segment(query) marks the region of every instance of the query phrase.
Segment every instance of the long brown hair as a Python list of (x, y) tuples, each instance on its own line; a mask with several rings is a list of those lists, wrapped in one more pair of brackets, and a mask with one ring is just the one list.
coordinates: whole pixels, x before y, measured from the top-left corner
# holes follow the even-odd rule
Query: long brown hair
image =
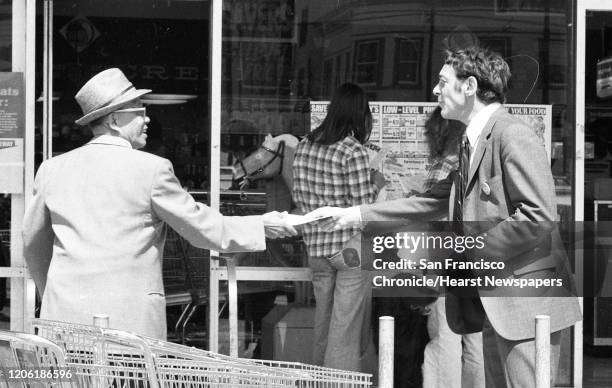
[(438, 105), (425, 122), (425, 129), (424, 133), (428, 143), (430, 152), (430, 158), (434, 159), (442, 157), (447, 149), (451, 149), (458, 150), (458, 146), (461, 136), (465, 130), (465, 125), (459, 121), (444, 119), (441, 115), (441, 109)]
[(329, 106), (327, 115), (321, 125), (307, 136), (309, 141), (324, 144), (332, 144), (348, 136), (353, 135), (362, 145), (368, 140), (372, 129), (372, 117), (367, 97), (363, 89), (357, 85), (350, 83), (346, 83), (339, 86), (334, 93), (333, 97)]

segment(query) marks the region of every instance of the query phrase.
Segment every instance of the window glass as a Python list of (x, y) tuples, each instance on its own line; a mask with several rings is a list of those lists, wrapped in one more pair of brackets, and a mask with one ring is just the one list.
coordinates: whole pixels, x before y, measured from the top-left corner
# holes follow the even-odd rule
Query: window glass
[(397, 77), (399, 85), (414, 86), (418, 86), (421, 77), (420, 72), (420, 64), (421, 40), (419, 39), (400, 39), (397, 43), (399, 52), (397, 56)]
[[(208, 120), (209, 110), (208, 87), (209, 3), (185, 1), (153, 2), (147, 0), (111, 1), (99, 2), (83, 0), (55, 0), (53, 10), (53, 154), (57, 155), (71, 150), (88, 142), (92, 136), (89, 128), (76, 125), (74, 121), (81, 116), (81, 111), (74, 98), (75, 94), (90, 77), (102, 70), (113, 67), (120, 68), (137, 89), (152, 89), (152, 93), (143, 97), (149, 119), (147, 144), (144, 150), (169, 159), (173, 162), (175, 172), (183, 186), (191, 190), (203, 190), (208, 188), (209, 127)], [(41, 162), (42, 98), (36, 105), (37, 123), (37, 166)], [(37, 46), (37, 57), (42, 58), (43, 53), (42, 2), (38, 5)], [(37, 61), (36, 95), (42, 94), (42, 61)]]
[[(254, 151), (267, 135), (293, 134), (301, 137), (311, 129), (310, 101), (328, 101), (335, 88), (342, 82), (355, 82), (365, 89), (371, 101), (424, 103), (437, 101), (432, 92), (443, 64), (445, 50), (479, 44), (498, 52), (508, 61), (513, 74), (507, 99), (515, 114), (521, 115), (541, 136), (549, 155), (557, 189), (559, 220), (571, 221), (571, 184), (573, 177), (573, 98), (574, 94), (572, 53), (573, 45), (572, 36), (567, 26), (572, 23), (572, 3), (567, 0), (556, 2), (519, 2), (470, 0), (459, 3), (449, 0), (432, 0), (425, 6), (419, 1), (365, 1), (315, 2), (296, 0), (225, 0), (224, 5), (223, 68), (222, 165), (230, 166)], [(405, 126), (382, 131), (380, 141), (392, 147), (388, 158), (395, 158), (407, 171), (406, 182), (414, 174), (428, 166), (425, 153), (421, 150), (423, 116), (406, 120)], [(266, 210), (285, 210), (274, 204), (280, 193), (275, 189), (277, 178), (259, 179), (261, 175), (250, 181), (250, 190), (266, 193)], [(238, 182), (225, 182), (225, 186), (238, 188)], [(525, 114), (530, 107), (538, 108), (531, 114)], [(385, 133), (395, 133), (391, 138), (385, 138)], [(381, 123), (394, 122), (382, 118)]]

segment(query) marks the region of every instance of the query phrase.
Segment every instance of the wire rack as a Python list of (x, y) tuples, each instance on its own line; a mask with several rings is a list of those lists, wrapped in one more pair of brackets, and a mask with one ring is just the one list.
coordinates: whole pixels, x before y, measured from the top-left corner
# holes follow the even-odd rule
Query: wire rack
[(116, 386), (127, 387), (137, 382), (139, 387), (231, 387), (285, 387), (342, 388), (371, 386), (371, 375), (290, 362), (252, 360), (232, 357), (195, 348), (135, 335), (115, 330), (61, 322), (36, 319), (32, 323), (40, 335), (56, 343), (65, 350), (67, 364), (75, 367), (83, 377), (84, 381), (89, 384), (97, 381), (99, 386), (104, 387)]

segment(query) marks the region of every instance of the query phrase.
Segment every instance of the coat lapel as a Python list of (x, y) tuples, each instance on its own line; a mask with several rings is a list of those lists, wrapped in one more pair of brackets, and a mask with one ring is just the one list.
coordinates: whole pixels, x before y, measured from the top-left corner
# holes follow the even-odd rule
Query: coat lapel
[(494, 126), (500, 115), (507, 111), (503, 106), (502, 106), (493, 113), (493, 114), (482, 131), (478, 143), (477, 147), (475, 151), (474, 158), (470, 166), (468, 177), (467, 185), (468, 189), (478, 169), (487, 148), (490, 142), (491, 133)]

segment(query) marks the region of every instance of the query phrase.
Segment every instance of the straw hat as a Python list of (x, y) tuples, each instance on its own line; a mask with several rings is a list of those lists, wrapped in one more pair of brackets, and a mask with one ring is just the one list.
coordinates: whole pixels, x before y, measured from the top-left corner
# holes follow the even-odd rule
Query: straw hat
[(82, 110), (84, 115), (74, 122), (79, 125), (85, 125), (118, 109), (152, 90), (148, 89), (136, 89), (133, 85), (126, 77), (120, 69), (116, 68), (112, 68), (103, 71), (97, 74), (88, 81), (77, 93), (75, 98)]

